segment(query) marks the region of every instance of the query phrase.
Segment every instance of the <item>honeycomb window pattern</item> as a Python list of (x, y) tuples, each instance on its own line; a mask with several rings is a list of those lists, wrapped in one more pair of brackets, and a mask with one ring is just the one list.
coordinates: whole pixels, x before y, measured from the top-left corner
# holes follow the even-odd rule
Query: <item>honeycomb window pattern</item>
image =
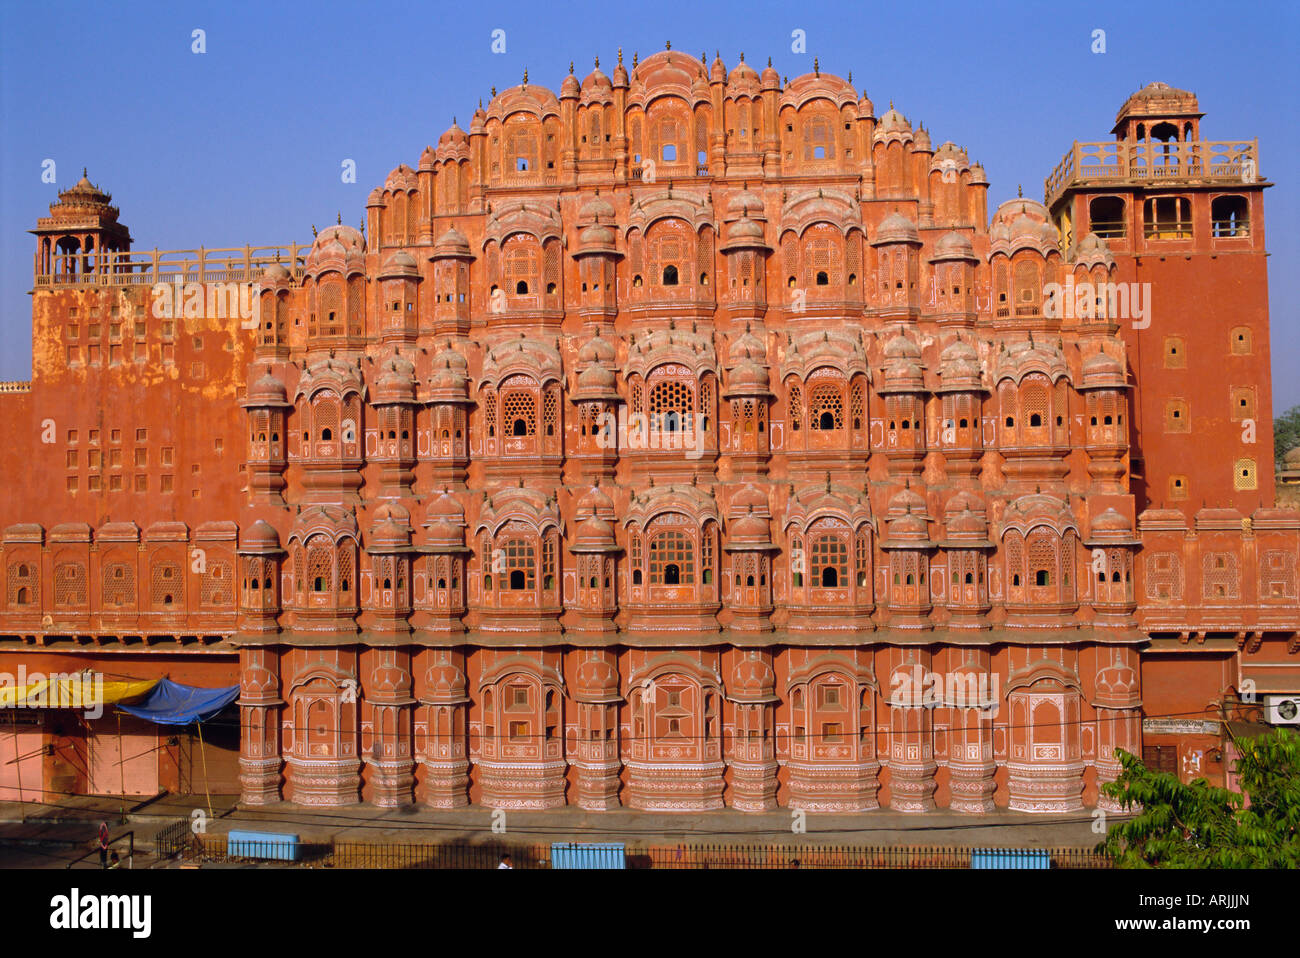
[(85, 566), (79, 563), (62, 563), (55, 568), (54, 587), (55, 606), (64, 608), (85, 606), (87, 599), (87, 579)]
[(506, 435), (513, 436), (536, 436), (536, 398), (528, 392), (516, 390), (505, 394), (502, 398), (502, 413)]
[(133, 604), (135, 599), (135, 569), (127, 563), (112, 563), (103, 569), (103, 601), (106, 606), (120, 607)]
[(844, 425), (842, 392), (838, 385), (831, 383), (822, 383), (813, 387), (809, 396), (809, 424), (811, 429), (821, 431), (843, 430)]
[(649, 413), (653, 422), (658, 428), (669, 431), (675, 431), (687, 428), (689, 422), (688, 418), (694, 411), (694, 390), (686, 383), (675, 379), (661, 380), (651, 388), (649, 400)]
[(154, 608), (171, 608), (180, 605), (183, 588), (180, 565), (165, 561), (156, 563), (152, 568), (151, 599)]

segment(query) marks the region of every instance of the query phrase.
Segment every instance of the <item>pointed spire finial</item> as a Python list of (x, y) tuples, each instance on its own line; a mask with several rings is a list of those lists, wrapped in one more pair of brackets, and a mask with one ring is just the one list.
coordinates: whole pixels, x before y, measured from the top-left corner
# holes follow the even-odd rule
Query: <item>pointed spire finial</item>
[(522, 86), (526, 86), (528, 82), (528, 70), (526, 66), (523, 75)]
[(341, 225), (341, 211), (336, 211), (336, 225)]
[(574, 68), (574, 62), (571, 60), (569, 64), (569, 75), (573, 75), (575, 71)]
[(816, 56), (814, 59), (814, 72), (816, 76), (820, 76), (819, 67), (819, 60)]
[(639, 62), (639, 53), (636, 51), (634, 51), (633, 61), (634, 71), (637, 67)]
[(767, 66), (770, 68), (772, 65), (772, 60), (770, 54), (767, 59)]
[(600, 61), (599, 63), (599, 58), (597, 55), (594, 59), (594, 65), (596, 69), (599, 69)]
[(495, 99), (497, 95), (497, 88), (493, 85), (490, 89), (490, 94), (493, 99)]
[(623, 56), (623, 51), (620, 46), (618, 49), (618, 65), (622, 66)]
[(1018, 198), (1023, 198), (1023, 191), (1022, 184), (1018, 184)]
[(669, 40), (665, 42), (665, 48), (667, 51), (671, 51), (671, 41)]
[(745, 55), (743, 51), (739, 54), (739, 58), (741, 63), (745, 62)]
[(852, 72), (850, 69), (847, 76), (847, 82), (851, 87), (852, 83)]

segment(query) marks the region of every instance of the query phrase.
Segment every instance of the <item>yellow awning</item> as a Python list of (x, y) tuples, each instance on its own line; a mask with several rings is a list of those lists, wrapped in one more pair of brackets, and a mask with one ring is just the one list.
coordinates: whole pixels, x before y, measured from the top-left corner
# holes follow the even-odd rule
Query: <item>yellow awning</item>
[(0, 680), (0, 708), (83, 708), (129, 701), (147, 694), (160, 680), (104, 680), (102, 674), (85, 672), (73, 674), (61, 674), (53, 678), (43, 678), (20, 685), (10, 686)]

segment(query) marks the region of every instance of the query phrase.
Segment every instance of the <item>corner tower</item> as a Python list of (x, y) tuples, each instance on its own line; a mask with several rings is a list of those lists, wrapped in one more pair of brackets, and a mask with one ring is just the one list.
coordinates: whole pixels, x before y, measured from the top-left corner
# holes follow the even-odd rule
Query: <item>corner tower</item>
[(1127, 344), (1138, 396), (1130, 426), (1134, 488), (1139, 511), (1149, 506), (1198, 509), (1204, 504), (1250, 511), (1273, 502), (1272, 416), (1263, 191), (1270, 184), (1259, 175), (1258, 140), (1211, 141), (1202, 139), (1196, 95), (1156, 82), (1129, 96), (1116, 117), (1113, 142), (1076, 142), (1045, 183), (1045, 200), (1065, 248), (1082, 244), (1090, 233), (1103, 240), (1115, 257), (1117, 287), (1096, 299)]
[(119, 209), (111, 205), (112, 196), (91, 183), (83, 168), (83, 177), (69, 189), (60, 191), (58, 200), (50, 206), (50, 216), (38, 218), (37, 228), (31, 231), (37, 238), (34, 268), (36, 286), (46, 286), (67, 281), (76, 282), (74, 277), (90, 274), (104, 274), (127, 271), (113, 254), (130, 252), (131, 238), (126, 226), (118, 222)]

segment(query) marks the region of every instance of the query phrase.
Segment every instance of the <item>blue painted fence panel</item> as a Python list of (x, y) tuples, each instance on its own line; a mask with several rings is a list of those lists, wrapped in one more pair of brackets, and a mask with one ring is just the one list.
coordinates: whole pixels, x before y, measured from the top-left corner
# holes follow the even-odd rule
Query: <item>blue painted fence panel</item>
[(1050, 869), (1050, 855), (1046, 849), (1009, 849), (973, 849), (971, 853), (971, 869)]
[(301, 854), (298, 834), (233, 830), (227, 834), (227, 855), (249, 858), (261, 858), (290, 861), (298, 861)]
[(551, 869), (626, 869), (625, 843), (553, 843), (551, 847)]

